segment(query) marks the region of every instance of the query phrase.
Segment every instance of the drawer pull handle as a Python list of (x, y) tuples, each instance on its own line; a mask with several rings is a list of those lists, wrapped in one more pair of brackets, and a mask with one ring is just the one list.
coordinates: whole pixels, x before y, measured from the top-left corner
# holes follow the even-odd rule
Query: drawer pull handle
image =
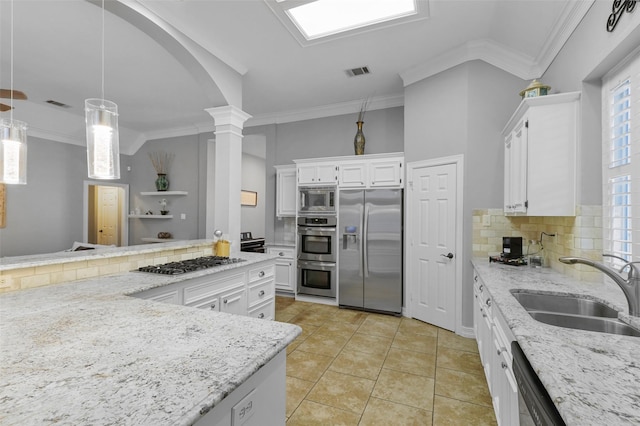
[(477, 282), (478, 280), (478, 276), (476, 276), (478, 275), (474, 276), (474, 282)]
[(264, 271), (260, 271), (258, 275), (259, 277), (263, 277), (265, 274), (265, 272)]
[(483, 285), (481, 284), (478, 289), (481, 293), (483, 290)]
[(210, 305), (210, 309), (213, 310), (217, 309), (216, 308), (216, 304), (214, 303)]
[(265, 315), (264, 314), (264, 313), (260, 313), (258, 316), (258, 318), (262, 319), (262, 317), (263, 319)]
[(502, 360), (501, 366), (503, 369), (507, 369), (508, 367), (507, 363), (503, 361)]
[(264, 296), (265, 295), (265, 291), (263, 290), (261, 290), (258, 295), (260, 297)]
[(285, 255), (284, 252), (280, 251), (282, 252), (279, 252), (279, 256), (283, 257)]
[(486, 304), (489, 308), (491, 305), (491, 299), (487, 299)]
[(226, 304), (236, 302), (240, 300), (242, 298), (239, 296), (232, 299), (226, 299), (226, 298), (222, 301)]

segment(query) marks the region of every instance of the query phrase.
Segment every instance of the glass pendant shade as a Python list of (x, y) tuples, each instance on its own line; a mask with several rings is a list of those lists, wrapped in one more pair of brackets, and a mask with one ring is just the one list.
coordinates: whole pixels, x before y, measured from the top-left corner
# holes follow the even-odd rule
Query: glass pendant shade
[(85, 109), (87, 144), (87, 154), (88, 174), (89, 178), (98, 179), (120, 179), (119, 138), (117, 105), (110, 101), (102, 99), (87, 99), (85, 102)]
[(0, 154), (0, 183), (11, 184), (26, 184), (27, 176), (26, 171), (27, 159), (27, 124), (21, 121), (9, 119), (2, 119), (0, 122), (0, 137), (1, 141)]

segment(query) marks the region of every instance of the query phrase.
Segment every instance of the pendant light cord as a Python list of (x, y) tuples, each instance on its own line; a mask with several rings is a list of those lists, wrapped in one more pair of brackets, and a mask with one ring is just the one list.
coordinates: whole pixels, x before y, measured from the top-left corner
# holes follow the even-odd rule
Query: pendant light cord
[(14, 45), (14, 0), (11, 0), (11, 13), (10, 17), (11, 21), (10, 44), (10, 101), (10, 121), (13, 122), (13, 88), (14, 82), (13, 84), (13, 79)]
[(102, 0), (102, 15), (101, 20), (102, 18), (101, 26), (102, 24), (101, 41), (101, 52), (102, 50), (101, 57), (101, 86), (102, 100), (104, 101), (105, 97), (104, 92), (105, 92), (104, 87), (105, 62), (105, 39), (104, 8), (104, 0)]

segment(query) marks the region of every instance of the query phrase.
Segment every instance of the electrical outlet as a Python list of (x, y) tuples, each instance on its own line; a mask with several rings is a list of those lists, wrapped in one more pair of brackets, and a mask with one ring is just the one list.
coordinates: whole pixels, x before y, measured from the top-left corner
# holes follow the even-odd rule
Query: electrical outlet
[(482, 218), (482, 225), (486, 227), (490, 226), (491, 224), (491, 220), (490, 215), (483, 215)]
[(0, 288), (8, 288), (12, 286), (12, 278), (10, 277), (6, 277), (0, 276)]

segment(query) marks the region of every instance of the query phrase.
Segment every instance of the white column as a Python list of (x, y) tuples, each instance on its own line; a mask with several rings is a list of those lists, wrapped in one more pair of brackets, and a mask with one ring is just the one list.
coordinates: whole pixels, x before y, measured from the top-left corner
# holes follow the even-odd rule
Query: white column
[[(215, 141), (208, 144), (207, 167), (206, 222), (206, 238), (213, 238), (214, 229), (219, 229), (231, 242), (231, 251), (236, 252), (240, 251), (241, 213), (240, 197), (242, 173), (242, 131), (244, 122), (252, 116), (233, 106), (225, 106), (205, 109), (215, 120)], [(213, 152), (211, 156), (211, 147)]]

